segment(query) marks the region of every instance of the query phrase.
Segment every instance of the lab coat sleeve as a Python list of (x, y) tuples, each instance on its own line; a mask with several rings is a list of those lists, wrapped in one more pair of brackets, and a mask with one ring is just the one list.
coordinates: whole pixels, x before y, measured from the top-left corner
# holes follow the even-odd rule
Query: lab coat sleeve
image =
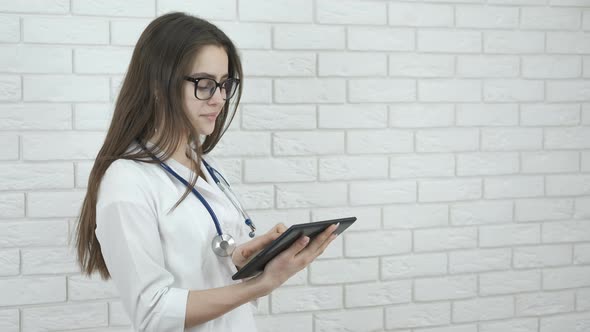
[(97, 208), (97, 226), (95, 231), (101, 247), (101, 251), (113, 281), (118, 290), (123, 304), (135, 328), (139, 331), (183, 331), (185, 318), (188, 290), (173, 287), (174, 276), (166, 269), (154, 205), (150, 203), (150, 196), (145, 184), (142, 185), (137, 173), (132, 174), (119, 166), (105, 173), (101, 186)]

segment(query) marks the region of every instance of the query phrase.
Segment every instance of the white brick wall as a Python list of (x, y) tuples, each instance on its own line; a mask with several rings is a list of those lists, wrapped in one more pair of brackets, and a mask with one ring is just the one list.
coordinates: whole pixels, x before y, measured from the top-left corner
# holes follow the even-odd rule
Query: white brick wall
[(216, 22), (239, 46), (246, 75), (243, 103), (233, 124), (215, 152), (262, 232), (278, 222), (290, 224), (354, 214), (360, 219), (315, 263), (261, 302), (256, 316), (260, 331), (266, 331), (527, 332), (590, 332), (590, 2), (586, 0), (223, 0), (211, 2), (171, 0), (89, 1), (83, 0), (21, 0), (0, 2), (0, 331), (131, 331), (113, 283), (81, 276), (75, 263), (70, 241), (93, 159), (99, 149), (110, 120), (116, 95), (140, 33), (155, 16), (173, 10), (187, 11)]

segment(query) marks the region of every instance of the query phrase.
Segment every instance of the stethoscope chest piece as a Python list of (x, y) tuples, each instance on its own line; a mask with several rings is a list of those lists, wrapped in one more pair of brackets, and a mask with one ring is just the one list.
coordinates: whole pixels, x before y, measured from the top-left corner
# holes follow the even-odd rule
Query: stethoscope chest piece
[(223, 235), (218, 235), (213, 238), (211, 245), (213, 250), (216, 255), (224, 257), (231, 256), (236, 246), (233, 237), (227, 234), (221, 234)]

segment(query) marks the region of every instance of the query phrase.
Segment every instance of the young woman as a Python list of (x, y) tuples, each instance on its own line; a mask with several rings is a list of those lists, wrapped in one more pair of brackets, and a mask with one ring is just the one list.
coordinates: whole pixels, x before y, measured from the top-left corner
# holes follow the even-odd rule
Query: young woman
[(312, 241), (303, 237), (267, 265), (263, 273), (244, 281), (235, 282), (230, 278), (250, 257), (284, 232), (286, 226), (279, 224), (267, 233), (252, 239), (248, 238), (255, 230), (251, 222), (225, 186), (223, 177), (207, 157), (207, 153), (213, 150), (231, 121), (241, 96), (242, 67), (236, 50), (230, 39), (212, 23), (181, 13), (171, 13), (155, 19), (142, 34), (136, 46), (116, 104), (112, 122), (90, 175), (87, 194), (83, 204), (77, 232), (78, 258), (84, 272), (88, 274), (98, 271), (105, 279), (112, 278), (136, 331), (256, 331), (251, 307), (244, 304), (268, 294), (319, 256), (335, 237), (332, 233), (336, 227), (332, 226)]

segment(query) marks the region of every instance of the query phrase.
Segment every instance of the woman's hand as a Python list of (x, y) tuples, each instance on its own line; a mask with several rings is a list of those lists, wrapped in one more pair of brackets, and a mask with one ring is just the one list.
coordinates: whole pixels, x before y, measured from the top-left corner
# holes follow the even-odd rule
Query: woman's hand
[(269, 262), (265, 267), (264, 271), (258, 278), (262, 282), (269, 293), (274, 289), (278, 287), (295, 274), (309, 265), (314, 260), (323, 253), (327, 246), (335, 239), (337, 235), (332, 233), (338, 228), (338, 224), (330, 226), (313, 240), (310, 244), (309, 237), (303, 236), (297, 240), (294, 244)]
[(284, 224), (280, 223), (273, 227), (273, 228), (263, 235), (255, 238), (237, 247), (234, 251), (232, 255), (232, 261), (235, 266), (239, 269), (245, 265), (252, 256), (263, 249), (288, 229)]

